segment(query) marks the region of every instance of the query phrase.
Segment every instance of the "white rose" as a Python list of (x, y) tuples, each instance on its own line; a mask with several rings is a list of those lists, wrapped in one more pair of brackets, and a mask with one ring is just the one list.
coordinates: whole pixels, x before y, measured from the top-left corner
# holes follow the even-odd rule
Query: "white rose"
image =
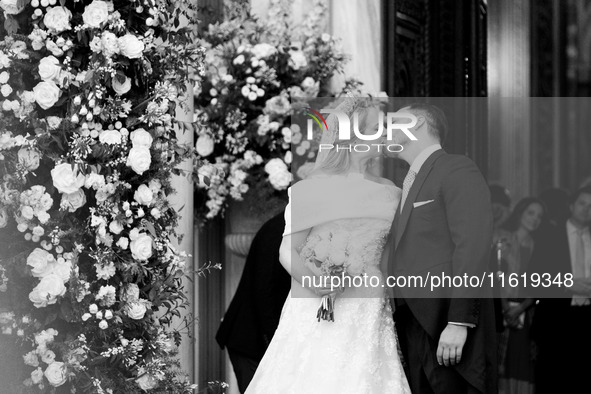
[(146, 305), (145, 307), (144, 303), (137, 301), (135, 301), (128, 304), (127, 305), (125, 309), (126, 314), (132, 319), (137, 320), (139, 320), (143, 318), (147, 310)]
[(196, 148), (197, 152), (200, 156), (205, 157), (209, 155), (213, 152), (214, 148), (214, 141), (209, 135), (205, 134), (198, 137), (196, 144)]
[(100, 40), (103, 54), (107, 57), (110, 57), (114, 55), (119, 53), (119, 45), (117, 36), (109, 31), (105, 31), (102, 35)]
[(42, 109), (48, 109), (55, 105), (59, 99), (61, 91), (59, 87), (55, 83), (51, 81), (42, 81), (33, 88), (33, 92), (35, 96), (35, 100), (39, 105)]
[(61, 209), (66, 209), (70, 212), (75, 212), (79, 208), (86, 204), (86, 195), (82, 189), (78, 189), (78, 190), (72, 193), (63, 193), (60, 205)]
[(107, 2), (96, 0), (90, 4), (86, 6), (83, 15), (82, 15), (84, 23), (89, 26), (95, 28), (99, 28), (107, 19), (109, 14)]
[(124, 237), (122, 237), (117, 241), (116, 245), (120, 247), (120, 248), (124, 250), (128, 248), (129, 242), (128, 238)]
[(15, 15), (20, 13), (24, 9), (28, 2), (24, 1), (14, 0), (1, 0), (0, 3), (0, 8), (2, 8), (6, 14)]
[(296, 50), (298, 51), (291, 51), (289, 52), (290, 56), (289, 62), (288, 62), (290, 67), (295, 70), (298, 70), (307, 66), (307, 60), (304, 54), (301, 50)]
[(283, 190), (287, 189), (292, 181), (293, 177), (291, 173), (287, 171), (282, 172), (278, 172), (274, 174), (269, 176), (269, 180), (273, 187), (277, 190)]
[(152, 145), (153, 139), (150, 133), (143, 129), (142, 127), (131, 132), (130, 137), (131, 142), (133, 147), (148, 147), (148, 148)]
[(61, 118), (60, 118), (56, 116), (50, 116), (46, 117), (46, 120), (49, 128), (53, 130), (57, 129), (61, 123)]
[(60, 62), (56, 57), (52, 56), (48, 56), (41, 59), (38, 67), (38, 71), (40, 76), (42, 80), (51, 80), (56, 81), (60, 75), (61, 69)]
[(42, 361), (47, 364), (50, 364), (54, 362), (55, 360), (55, 356), (56, 356), (54, 352), (50, 350), (45, 350), (41, 356)]
[(23, 167), (29, 171), (34, 171), (39, 167), (40, 155), (38, 151), (32, 149), (26, 148), (21, 148), (18, 152), (18, 161)]
[(90, 173), (86, 178), (85, 183), (85, 187), (88, 188), (97, 188), (101, 186), (105, 185), (105, 180), (104, 176), (96, 173)]
[(33, 302), (35, 307), (39, 308), (56, 303), (58, 297), (63, 296), (66, 291), (62, 278), (55, 274), (49, 274), (41, 279), (39, 283), (29, 295), (30, 302)]
[(27, 365), (34, 367), (38, 367), (39, 365), (39, 361), (37, 356), (35, 352), (33, 351), (30, 352), (23, 356), (24, 362)]
[(41, 368), (39, 366), (37, 369), (31, 372), (31, 377), (32, 381), (34, 384), (38, 384), (42, 382), (43, 378), (43, 372)]
[(47, 29), (52, 30), (57, 33), (63, 32), (63, 31), (71, 29), (71, 27), (69, 23), (72, 15), (69, 9), (59, 6), (46, 8), (47, 10), (43, 21)]
[(53, 169), (51, 170), (51, 174), (53, 182), (54, 187), (62, 193), (73, 193), (83, 186), (85, 182), (85, 178), (83, 174), (79, 174), (77, 170), (73, 170), (71, 165), (67, 163), (63, 163), (58, 165)]
[(108, 324), (106, 320), (101, 320), (99, 323), (99, 328), (103, 330), (107, 328), (108, 328)]
[(127, 162), (127, 166), (131, 167), (137, 174), (141, 175), (150, 168), (151, 161), (151, 157), (150, 152), (148, 148), (143, 146), (133, 147), (130, 151), (128, 155)]
[(152, 238), (148, 235), (144, 233), (140, 233), (135, 239), (131, 241), (130, 245), (130, 249), (133, 258), (139, 261), (144, 261), (152, 256)]
[(99, 136), (99, 140), (101, 143), (110, 145), (121, 144), (122, 140), (122, 138), (121, 134), (118, 130), (114, 129), (107, 129), (100, 132)]
[(62, 280), (64, 284), (68, 282), (70, 278), (71, 274), (72, 268), (71, 262), (69, 260), (57, 259), (59, 260), (48, 265), (48, 269), (51, 271), (50, 273), (57, 276)]
[(265, 164), (264, 170), (270, 175), (271, 175), (282, 172), (287, 171), (287, 166), (284, 161), (278, 158), (276, 158), (269, 160), (270, 161)]
[(32, 251), (27, 258), (27, 266), (31, 267), (31, 272), (34, 277), (41, 277), (45, 276), (49, 273), (48, 264), (55, 262), (55, 257), (50, 253), (40, 248), (37, 248)]
[(121, 223), (120, 222), (115, 220), (116, 221), (112, 221), (109, 226), (109, 230), (114, 234), (119, 234), (123, 231), (123, 227)]
[(0, 84), (4, 84), (7, 83), (10, 77), (9, 73), (5, 71), (4, 71), (0, 73)]
[(125, 81), (121, 83), (116, 76), (114, 79), (113, 77), (112, 82), (112, 87), (115, 92), (119, 95), (123, 95), (127, 93), (131, 88), (131, 79), (126, 76), (125, 77)]
[(144, 48), (144, 43), (140, 40), (134, 35), (128, 33), (122, 37), (118, 38), (120, 53), (130, 59), (139, 58), (142, 56)]
[(145, 374), (136, 379), (136, 382), (140, 388), (141, 389), (145, 391), (151, 390), (152, 389), (156, 387), (158, 383), (158, 381), (153, 375), (145, 373)]
[(63, 362), (52, 362), (47, 368), (44, 373), (45, 376), (49, 382), (52, 387), (58, 387), (64, 384), (67, 380), (67, 370)]
[(151, 190), (147, 185), (143, 184), (138, 187), (134, 194), (134, 200), (138, 202), (140, 204), (148, 206), (152, 204), (153, 200), (153, 194)]
[(47, 40), (45, 45), (47, 49), (48, 50), (55, 56), (61, 56), (65, 53), (64, 52), (55, 42), (51, 40)]
[(265, 43), (261, 43), (256, 45), (252, 48), (252, 52), (254, 56), (260, 59), (263, 59), (268, 57), (276, 53), (277, 53), (277, 51), (275, 47), (269, 44)]

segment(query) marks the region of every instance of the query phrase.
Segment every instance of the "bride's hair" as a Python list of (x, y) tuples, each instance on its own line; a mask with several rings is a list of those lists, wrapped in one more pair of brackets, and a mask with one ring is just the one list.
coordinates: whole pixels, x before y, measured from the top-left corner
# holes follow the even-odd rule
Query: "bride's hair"
[[(351, 132), (351, 139), (341, 140), (337, 139), (332, 143), (333, 147), (321, 163), (314, 169), (310, 175), (314, 175), (319, 173), (340, 174), (347, 172), (351, 165), (351, 153), (349, 150), (358, 142), (366, 143), (356, 137), (353, 131), (353, 121), (350, 122)], [(355, 106), (354, 112), (358, 112), (358, 119), (359, 131), (363, 134), (370, 132), (375, 132), (375, 130), (368, 130), (370, 118), (371, 108), (376, 108), (376, 106), (368, 103), (371, 100), (360, 100)], [(371, 162), (367, 165), (372, 166)]]

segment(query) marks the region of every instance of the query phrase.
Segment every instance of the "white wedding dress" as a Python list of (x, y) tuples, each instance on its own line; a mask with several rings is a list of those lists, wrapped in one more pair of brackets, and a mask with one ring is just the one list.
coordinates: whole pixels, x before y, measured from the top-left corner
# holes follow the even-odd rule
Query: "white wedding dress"
[[(306, 298), (291, 296), (296, 292), (292, 284), (292, 291), (286, 300), (277, 330), (247, 390), (246, 394), (380, 394), (405, 394), (410, 392), (399, 354), (391, 308), (383, 287), (369, 288), (347, 288), (335, 301), (334, 322), (315, 319), (321, 298), (311, 295)], [(364, 192), (352, 195), (363, 207), (380, 207), (367, 215), (350, 215), (356, 217), (332, 220), (313, 227), (308, 237), (308, 242), (317, 235), (329, 232), (347, 236), (355, 241), (355, 258), (361, 261), (365, 273), (383, 278), (380, 269), (380, 261), (400, 195), (400, 189), (393, 186), (379, 184), (362, 179), (341, 176), (347, 183), (345, 189), (361, 185)], [(297, 293), (309, 291), (299, 287)]]

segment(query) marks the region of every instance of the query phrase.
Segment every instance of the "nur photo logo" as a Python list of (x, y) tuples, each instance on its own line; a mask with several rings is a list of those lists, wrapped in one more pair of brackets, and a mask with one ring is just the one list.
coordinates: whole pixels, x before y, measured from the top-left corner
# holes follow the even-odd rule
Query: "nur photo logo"
[[(408, 138), (413, 141), (417, 140), (416, 136), (410, 131), (417, 123), (417, 119), (414, 114), (407, 112), (388, 112), (378, 111), (374, 116), (378, 116), (376, 129), (374, 133), (361, 132), (360, 128), (360, 114), (357, 110), (350, 115), (344, 112), (334, 109), (323, 108), (318, 111), (308, 107), (306, 110), (305, 115), (309, 117), (307, 120), (307, 139), (311, 141), (314, 137), (314, 124), (317, 125), (321, 132), (328, 132), (329, 128), (328, 124), (323, 114), (333, 115), (337, 120), (337, 141), (355, 140), (359, 141), (374, 141), (383, 140), (385, 130), (386, 141), (393, 141), (394, 131), (401, 132)], [(403, 146), (397, 143), (382, 143), (355, 143), (347, 145), (337, 144), (319, 144), (319, 152), (335, 149), (362, 152), (368, 151), (373, 147), (377, 147), (378, 150), (385, 149), (394, 153), (403, 151)]]

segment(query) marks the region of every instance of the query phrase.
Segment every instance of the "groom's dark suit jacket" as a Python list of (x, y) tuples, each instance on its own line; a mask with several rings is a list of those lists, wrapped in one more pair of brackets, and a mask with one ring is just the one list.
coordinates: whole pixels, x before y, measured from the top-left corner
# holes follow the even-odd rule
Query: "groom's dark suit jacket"
[[(402, 213), (398, 210), (394, 221), (392, 234), (395, 249), (390, 258), (388, 274), (397, 276), (419, 275), (464, 274), (482, 276), (488, 269), (489, 256), (492, 240), (492, 211), (488, 186), (476, 165), (465, 156), (448, 154), (442, 150), (437, 150), (427, 159), (419, 171), (409, 192)], [(406, 304), (420, 325), (436, 345), (442, 331), (449, 322), (464, 323), (476, 326), (469, 328), (461, 362), (454, 367), (466, 381), (483, 393), (497, 393), (495, 316), (493, 303), (487, 292), (476, 292), (472, 289), (452, 288), (430, 290), (406, 287), (393, 289), (397, 308)], [(413, 202), (424, 202), (434, 200), (419, 207), (413, 207)]]

